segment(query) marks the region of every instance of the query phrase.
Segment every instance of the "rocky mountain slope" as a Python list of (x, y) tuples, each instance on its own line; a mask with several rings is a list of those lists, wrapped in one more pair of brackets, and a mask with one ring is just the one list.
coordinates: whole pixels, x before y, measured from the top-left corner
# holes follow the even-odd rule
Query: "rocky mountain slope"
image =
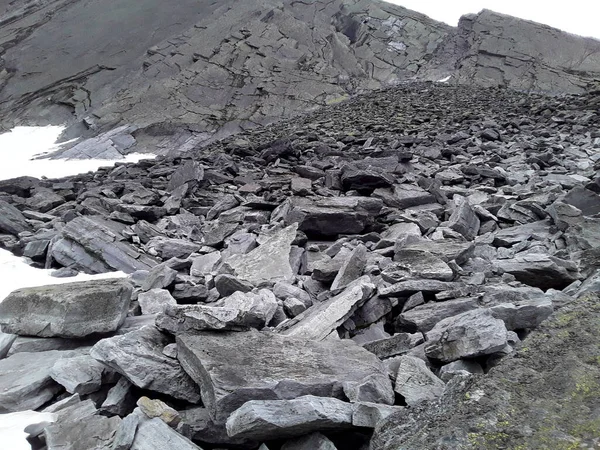
[(34, 264), (56, 269), (55, 276), (120, 270), (130, 275), (127, 279), (16, 290), (0, 306), (0, 413), (34, 409), (54, 414), (55, 422), (28, 429), (35, 442), (45, 441), (48, 449), (117, 448), (121, 449), (204, 448), (282, 449), (495, 448), (549, 448), (590, 448), (596, 445), (599, 404), (597, 305), (600, 190), (598, 179), (600, 92), (554, 97), (505, 89), (430, 83), (413, 83), (372, 93), (258, 130), (249, 130), (175, 158), (163, 157), (58, 180), (17, 179), (0, 182), (0, 243), (15, 253), (26, 255)]
[(291, 0), (183, 1), (174, 6), (153, 0), (109, 2), (101, 0), (19, 0), (5, 3), (0, 14), (0, 112), (4, 128), (19, 123), (66, 123), (71, 125), (64, 138), (102, 136), (68, 151), (65, 157), (114, 157), (131, 150), (158, 153), (183, 153), (201, 143), (347, 99), (359, 93), (414, 80), (438, 80), (451, 77), (452, 82), (511, 87), (522, 90), (555, 93), (581, 93), (600, 78), (600, 41), (573, 36), (552, 28), (487, 11), (462, 18), (457, 29), (432, 20), (420, 14), (377, 0), (345, 0), (300, 2)]

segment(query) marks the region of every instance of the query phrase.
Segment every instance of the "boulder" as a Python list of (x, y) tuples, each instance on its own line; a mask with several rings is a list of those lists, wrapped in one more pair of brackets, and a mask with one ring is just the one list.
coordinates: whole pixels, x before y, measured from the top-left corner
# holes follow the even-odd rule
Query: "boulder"
[(0, 232), (11, 234), (16, 236), (23, 231), (30, 231), (31, 228), (23, 214), (14, 206), (0, 199)]
[(217, 269), (218, 265), (221, 261), (221, 252), (217, 251), (192, 258), (192, 265), (190, 271), (190, 275), (195, 277), (199, 277), (207, 275), (213, 273)]
[(473, 240), (478, 234), (480, 226), (480, 221), (467, 200), (463, 200), (456, 208), (449, 219), (448, 227), (464, 236), (469, 241)]
[(67, 422), (62, 422), (53, 424), (45, 428), (44, 433), (46, 443), (48, 450), (111, 450), (114, 439), (121, 422), (120, 417), (113, 417), (109, 418), (101, 416), (93, 416), (80, 420), (75, 420)]
[(352, 427), (352, 404), (333, 398), (327, 398), (309, 395), (290, 400), (252, 400), (247, 402), (231, 414), (227, 421), (227, 431), (230, 437), (241, 437), (259, 440), (289, 438), (319, 431), (342, 431)]
[(423, 334), (419, 333), (412, 334), (406, 333), (398, 333), (391, 337), (377, 340), (369, 342), (363, 345), (365, 349), (375, 354), (381, 359), (389, 358), (395, 356), (407, 353), (415, 347), (424, 342)]
[(375, 290), (375, 286), (371, 282), (369, 276), (363, 276), (348, 285), (344, 291), (337, 295), (323, 302), (315, 304), (304, 312), (293, 319), (282, 324), (276, 329), (287, 336), (300, 337), (313, 340), (323, 340), (336, 331), (336, 329), (352, 315), (364, 302), (370, 298)]
[(358, 400), (390, 404), (395, 400), (386, 370), (376, 356), (349, 341), (330, 340), (318, 342), (292, 338), (273, 333), (252, 331), (243, 333), (221, 332), (204, 332), (196, 334), (184, 334), (177, 336), (178, 358), (186, 371), (200, 385), (203, 401), (215, 422), (223, 422), (235, 410), (250, 400), (291, 399), (304, 395), (316, 395), (325, 397), (346, 398), (352, 389), (358, 389)]
[(90, 355), (83, 355), (72, 358), (64, 358), (57, 361), (53, 366), (51, 370), (50, 375), (56, 382), (64, 387), (69, 393), (82, 395), (92, 393), (98, 391), (102, 386), (103, 381), (106, 382), (108, 377), (114, 373), (110, 368), (92, 358)]
[(241, 280), (237, 277), (233, 275), (225, 274), (220, 274), (215, 277), (214, 281), (216, 290), (222, 297), (226, 297), (231, 295), (237, 292), (243, 292), (241, 293), (250, 292), (254, 288), (253, 284), (246, 281)]
[(413, 308), (400, 314), (395, 322), (396, 331), (414, 331), (418, 330), (424, 333), (429, 331), (439, 322), (444, 319), (458, 315), (465, 312), (473, 310), (480, 307), (476, 298), (463, 298), (461, 299), (451, 300), (443, 302), (430, 302)]
[(187, 450), (203, 450), (188, 439), (178, 433), (158, 418), (147, 420), (141, 420), (136, 431), (134, 440), (129, 450), (164, 450), (168, 449)]
[(4, 332), (23, 335), (50, 337), (83, 338), (88, 336), (113, 332), (124, 322), (129, 308), (132, 291), (132, 286), (128, 281), (120, 279), (108, 279), (20, 289), (10, 294), (0, 305), (0, 325)]
[(62, 389), (51, 377), (52, 369), (55, 363), (61, 359), (78, 355), (72, 351), (48, 351), (36, 353), (19, 353), (4, 359), (0, 360), (0, 413), (5, 413), (37, 409), (50, 400)]
[(177, 276), (177, 271), (169, 267), (166, 263), (162, 263), (155, 266), (151, 269), (142, 284), (141, 289), (144, 292), (156, 289), (163, 289), (169, 287), (174, 283)]
[(210, 330), (221, 331), (244, 331), (253, 328), (260, 329), (266, 326), (272, 319), (277, 309), (278, 305), (275, 297), (271, 291), (264, 289), (255, 294), (238, 292), (209, 306), (197, 305), (170, 306), (157, 317), (156, 324), (158, 328), (174, 334), (189, 332)]
[(367, 261), (367, 249), (364, 245), (360, 245), (355, 248), (347, 259), (340, 268), (331, 286), (331, 290), (334, 291), (344, 288), (357, 279), (361, 277), (365, 268)]
[(337, 449), (333, 442), (319, 432), (315, 432), (301, 437), (289, 440), (280, 448), (283, 450), (337, 450)]
[(176, 306), (177, 302), (169, 292), (168, 290), (162, 289), (152, 289), (146, 292), (140, 292), (138, 296), (138, 301), (143, 315), (157, 314), (162, 312), (169, 306)]
[(465, 358), (474, 358), (495, 353), (504, 349), (508, 343), (507, 330), (503, 321), (494, 318), (491, 311), (487, 309), (472, 310), (443, 320), (437, 323), (433, 329), (426, 334), (427, 340), (425, 352), (428, 357), (442, 362), (450, 362)]
[(121, 336), (103, 339), (92, 347), (90, 355), (97, 360), (107, 365), (123, 375), (133, 384), (140, 388), (150, 390), (194, 403), (198, 402), (200, 398), (197, 386), (182, 369), (178, 361), (164, 355), (162, 350), (171, 341), (153, 326), (146, 326)]
[(525, 284), (543, 289), (548, 289), (552, 288), (560, 290), (577, 280), (579, 276), (577, 269), (574, 263), (547, 254), (539, 253), (528, 253), (526, 254), (518, 254), (512, 259), (495, 261), (495, 266), (504, 272), (512, 274), (520, 281)]
[(451, 281), (454, 277), (454, 273), (450, 267), (440, 258), (426, 251), (406, 249), (401, 249), (395, 252), (394, 257), (395, 263), (388, 266), (382, 271), (383, 280), (394, 283), (411, 278), (419, 278), (432, 279), (444, 281)]
[(403, 407), (399, 406), (384, 405), (375, 403), (363, 402), (357, 402), (352, 404), (353, 409), (352, 420), (352, 426), (364, 428), (375, 428), (379, 422), (390, 415), (399, 411), (403, 410)]
[(441, 396), (444, 390), (445, 386), (444, 382), (434, 375), (423, 360), (413, 356), (406, 355), (399, 358), (399, 366), (396, 379), (395, 388), (396, 393), (403, 396), (408, 406), (415, 406), (426, 401), (431, 401)]

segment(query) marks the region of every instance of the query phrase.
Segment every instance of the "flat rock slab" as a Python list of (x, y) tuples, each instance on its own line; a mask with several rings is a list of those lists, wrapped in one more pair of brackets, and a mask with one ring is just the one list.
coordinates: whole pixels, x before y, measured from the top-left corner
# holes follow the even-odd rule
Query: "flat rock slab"
[(248, 253), (244, 255), (233, 255), (225, 264), (229, 266), (238, 278), (249, 282), (255, 284), (276, 279), (290, 280), (294, 275), (290, 262), (290, 257), (291, 245), (296, 237), (297, 229), (297, 224), (294, 224), (282, 230), (277, 233), (261, 245)]
[(437, 241), (429, 240), (422, 240), (418, 242), (406, 244), (399, 248), (396, 246), (396, 252), (403, 250), (416, 250), (425, 251), (430, 253), (446, 262), (454, 260), (459, 264), (463, 264), (470, 258), (473, 253), (474, 248), (474, 244), (469, 242), (463, 242), (452, 239), (446, 239)]
[(61, 359), (79, 355), (72, 351), (48, 351), (36, 353), (19, 353), (5, 359), (0, 360), (0, 413), (15, 412), (36, 409), (54, 397), (62, 388), (51, 377), (51, 372), (55, 363)]
[(48, 450), (111, 450), (114, 438), (121, 422), (119, 417), (108, 418), (101, 416), (92, 416), (81, 420), (70, 422), (57, 423), (49, 426), (45, 429), (44, 433)]
[(422, 402), (434, 400), (442, 395), (445, 387), (444, 382), (434, 375), (422, 359), (412, 356), (405, 355), (400, 357), (398, 372), (396, 379), (395, 392), (403, 396), (408, 406), (415, 406)]
[(229, 332), (205, 332), (194, 335), (182, 334), (177, 337), (179, 359), (183, 367), (200, 386), (203, 402), (210, 412), (214, 421), (224, 422), (231, 413), (249, 400), (291, 399), (304, 395), (314, 395), (339, 398), (354, 397), (358, 400), (392, 404), (394, 399), (387, 371), (377, 357), (350, 341), (331, 340), (320, 342), (309, 341), (287, 337), (275, 333), (250, 331), (241, 333)]
[(536, 253), (530, 253), (528, 254), (518, 255), (514, 258), (509, 260), (501, 260), (495, 261), (496, 266), (500, 269), (515, 276), (515, 278), (525, 284), (543, 289), (562, 289), (578, 279), (578, 274), (577, 269), (572, 262), (563, 260), (546, 254)]
[(276, 330), (288, 336), (297, 337), (314, 340), (322, 340), (326, 338), (331, 334), (345, 321), (367, 300), (369, 299), (375, 290), (375, 286), (371, 282), (369, 276), (363, 276), (353, 282), (340, 294), (332, 298), (321, 303), (316, 304), (291, 320), (284, 323)]
[(477, 309), (440, 321), (427, 335), (427, 344), (425, 348), (425, 354), (430, 358), (444, 362), (450, 362), (465, 358), (474, 358), (495, 353), (505, 348), (508, 342), (507, 331), (503, 321), (494, 318), (491, 311), (487, 309)]
[(142, 421), (138, 426), (133, 443), (129, 450), (165, 450), (169, 449), (178, 450), (203, 450), (183, 436), (179, 434), (159, 418), (155, 418), (150, 420)]
[(132, 291), (132, 286), (128, 281), (120, 279), (96, 280), (66, 284), (19, 289), (10, 294), (0, 305), (0, 326), (5, 333), (44, 337), (80, 338), (92, 335), (114, 332), (124, 321), (129, 308)]
[(59, 359), (54, 365), (50, 374), (53, 379), (67, 390), (70, 394), (89, 394), (97, 391), (101, 388), (103, 380), (108, 376), (113, 373), (113, 370), (88, 355), (83, 355), (72, 358), (67, 358)]
[(317, 431), (338, 431), (347, 429), (352, 427), (352, 404), (333, 398), (318, 397), (310, 395), (290, 400), (253, 400), (246, 403), (232, 414), (227, 421), (227, 431), (230, 437), (240, 437), (261, 440), (268, 440), (299, 436)]
[(431, 330), (437, 323), (444, 319), (478, 308), (479, 304), (477, 298), (461, 298), (442, 302), (429, 302), (415, 307), (399, 315), (395, 322), (396, 329), (400, 331), (403, 330), (427, 332)]
[(107, 365), (123, 375), (133, 384), (139, 388), (151, 390), (193, 403), (197, 403), (200, 399), (198, 389), (195, 384), (183, 370), (177, 361), (163, 354), (163, 349), (171, 340), (153, 326), (145, 326), (138, 330), (130, 332), (124, 335), (101, 340), (90, 350), (90, 355), (97, 360)]
[(393, 283), (405, 280), (409, 278), (418, 278), (431, 279), (443, 281), (450, 281), (454, 278), (454, 274), (451, 268), (440, 258), (427, 251), (401, 249), (395, 252), (394, 259), (395, 263), (385, 268), (382, 274), (383, 279)]

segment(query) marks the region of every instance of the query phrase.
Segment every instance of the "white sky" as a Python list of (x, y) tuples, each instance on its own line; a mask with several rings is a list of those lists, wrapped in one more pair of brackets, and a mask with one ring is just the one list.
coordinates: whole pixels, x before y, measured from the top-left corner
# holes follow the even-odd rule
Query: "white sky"
[(460, 16), (470, 13), (477, 13), (484, 9), (488, 9), (498, 12), (546, 24), (582, 36), (589, 36), (600, 39), (600, 0), (575, 0), (565, 1), (549, 0), (544, 1), (518, 0), (385, 0), (425, 14), (436, 20), (442, 21), (454, 26), (458, 23)]

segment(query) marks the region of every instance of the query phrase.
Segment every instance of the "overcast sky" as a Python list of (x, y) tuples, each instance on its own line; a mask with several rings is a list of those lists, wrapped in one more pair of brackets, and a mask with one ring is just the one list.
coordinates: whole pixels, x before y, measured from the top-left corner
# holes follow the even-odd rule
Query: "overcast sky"
[(421, 12), (435, 19), (455, 26), (460, 16), (469, 13), (476, 13), (484, 9), (489, 9), (499, 12), (550, 25), (575, 34), (594, 37), (600, 40), (600, 0), (578, 0), (562, 1), (552, 0), (548, 1), (516, 0), (385, 0), (413, 10)]

